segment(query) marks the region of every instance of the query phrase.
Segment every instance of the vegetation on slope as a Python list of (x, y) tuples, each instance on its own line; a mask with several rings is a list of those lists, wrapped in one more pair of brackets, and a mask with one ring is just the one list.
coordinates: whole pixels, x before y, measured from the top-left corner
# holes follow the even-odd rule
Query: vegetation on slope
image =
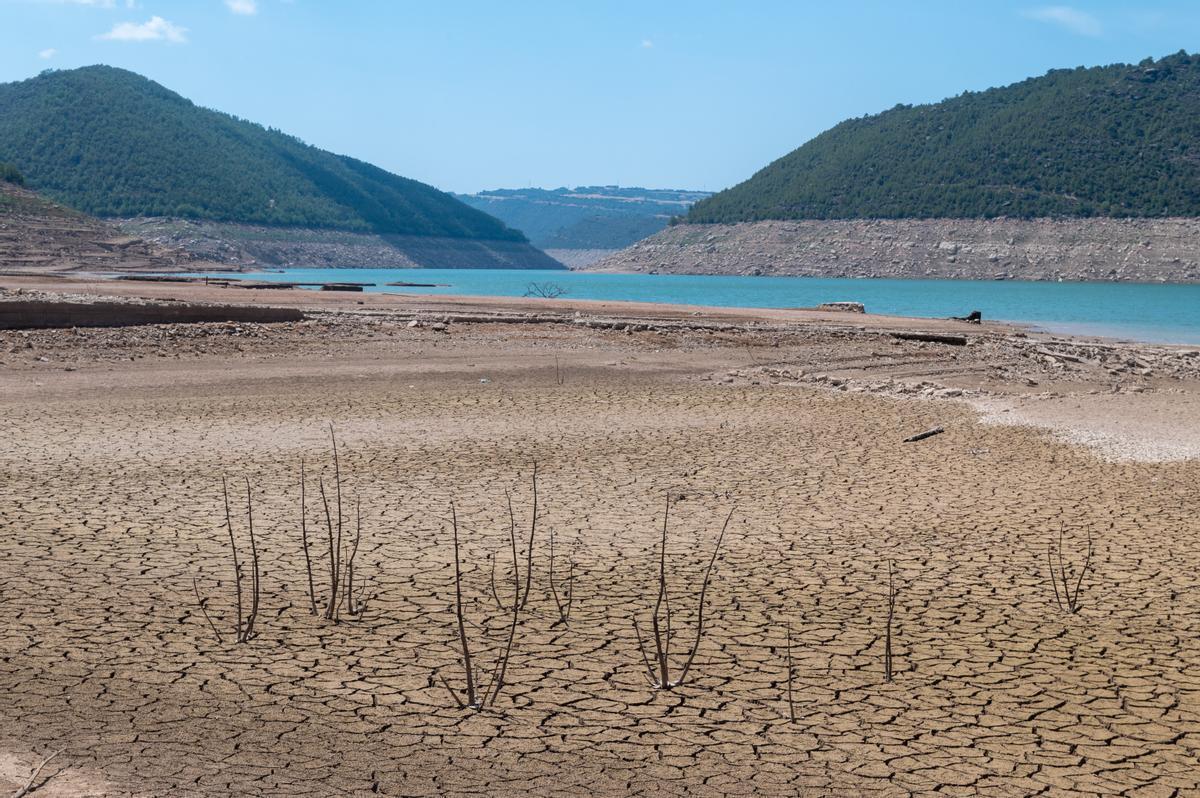
[(843, 122), (768, 166), (743, 183), (694, 205), (686, 220), (695, 223), (725, 223), (771, 219), (1100, 216), (1200, 216), (1200, 57), (1182, 52), (1158, 61), (1146, 60), (1140, 64), (1059, 70), (1006, 87), (965, 94), (933, 105), (899, 106), (880, 114)]
[(138, 74), (98, 65), (70, 71), (49, 71), (27, 81), (0, 85), (0, 161), (11, 162), (37, 191), (90, 213), (103, 216), (166, 216), (268, 225), (315, 227), (390, 234), (525, 241), (523, 234), (429, 186), (388, 172), (361, 161), (317, 149), (281, 132), (201, 107)]
[(4, 182), (21, 186), (25, 186), (25, 181), (23, 176), (16, 168), (9, 164), (5, 163), (0, 163), (0, 182)]

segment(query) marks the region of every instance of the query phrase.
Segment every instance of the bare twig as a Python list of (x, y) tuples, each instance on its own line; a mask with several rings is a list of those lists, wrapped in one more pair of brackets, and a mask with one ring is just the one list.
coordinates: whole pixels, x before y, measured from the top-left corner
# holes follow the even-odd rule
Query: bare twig
[(794, 684), (794, 670), (792, 654), (792, 636), (791, 623), (789, 619), (787, 626), (786, 658), (787, 668), (787, 697), (790, 721), (794, 723), (796, 719), (793, 684)]
[(451, 507), (454, 553), (455, 591), (457, 625), (461, 647), (463, 665), (466, 677), (467, 698), (466, 705), (473, 708), (479, 707), (475, 690), (475, 679), (469, 644), (466, 632), (462, 598), (460, 557), (457, 516), (455, 507), (452, 502)]
[(522, 611), (528, 602), (532, 580), (532, 567), (533, 549), (538, 517), (538, 465), (535, 459), (532, 468), (532, 477), (533, 503), (529, 537), (527, 545), (526, 570), (524, 592), (521, 598), (519, 607)]
[[(1081, 608), (1080, 597), (1084, 577), (1090, 568), (1094, 550), (1094, 546), (1090, 529), (1088, 531), (1086, 556), (1082, 567), (1075, 576), (1074, 585), (1071, 584), (1073, 575), (1070, 571), (1063, 557), (1064, 539), (1064, 525), (1060, 525), (1057, 547), (1052, 542), (1047, 552), (1047, 557), (1051, 581), (1057, 604), (1062, 611), (1074, 614)], [(1057, 558), (1057, 570), (1054, 564)]]
[(331, 445), (335, 470), (336, 536), (330, 545), (331, 595), (325, 618), (337, 621), (339, 611), (338, 590), (341, 580), (343, 523), (342, 482), (336, 436), (332, 422), (330, 426)]
[(894, 583), (893, 572), (893, 561), (888, 560), (888, 606), (886, 624), (884, 663), (885, 681), (890, 683), (893, 679), (893, 654), (892, 649), (894, 612), (897, 593)]
[[(661, 541), (660, 546), (659, 579), (659, 588), (652, 617), (652, 629), (655, 641), (655, 658), (659, 671), (659, 679), (658, 686), (663, 689), (671, 689), (668, 668), (669, 644), (669, 631), (664, 645), (664, 638), (659, 621), (659, 613), (662, 605), (667, 598), (667, 583), (665, 567), (668, 521), (670, 505), (670, 494), (668, 490), (666, 497)], [(667, 625), (669, 629), (670, 622), (668, 610)]]
[(306, 495), (305, 464), (302, 458), (300, 470), (300, 489), (301, 523), (302, 541), (306, 570), (311, 613), (314, 617), (318, 614), (315, 595), (315, 589), (312, 570), (312, 563), (306, 523)]
[(345, 599), (347, 612), (351, 617), (361, 613), (362, 607), (356, 604), (354, 593), (355, 560), (362, 536), (361, 511), (361, 500), (356, 498), (355, 519), (355, 537), (346, 561), (345, 576), (345, 585), (343, 592)]
[(495, 703), (503, 686), (519, 620), (521, 588), (518, 575), (519, 563), (517, 552), (515, 529), (515, 517), (512, 510), (511, 495), (508, 499), (510, 521), (510, 541), (513, 563), (513, 584), (514, 592), (512, 608), (512, 620), (505, 649), (498, 663), (498, 674), (494, 680), (494, 688), (491, 694), (491, 705)]
[[(670, 648), (672, 633), (672, 618), (665, 563), (666, 559), (667, 535), (671, 498), (669, 490), (666, 499), (659, 555), (658, 592), (651, 618), (654, 643), (654, 663), (657, 668), (657, 676), (643, 645), (640, 629), (635, 619), (634, 625), (643, 658), (650, 673), (653, 686), (660, 689), (672, 689), (684, 682), (693, 664), (704, 634), (704, 614), (707, 590), (723, 539), (733, 515), (732, 509), (723, 525), (706, 570), (699, 596), (695, 639), (677, 679), (670, 679)], [(660, 623), (660, 614), (664, 619)]]
[(248, 528), (252, 559), (251, 607), (242, 636), (242, 642), (247, 642), (254, 637), (254, 628), (258, 617), (260, 596), (260, 560), (254, 531), (252, 491), (248, 477), (245, 478), (247, 497), (247, 512)]
[(550, 533), (549, 568), (549, 578), (552, 597), (555, 602), (559, 616), (558, 620), (552, 624), (551, 629), (560, 625), (569, 626), (570, 617), (574, 594), (573, 582), (575, 565), (573, 556), (569, 557), (568, 576), (563, 593), (560, 595), (556, 582), (555, 573), (555, 552), (554, 543), (555, 539), (553, 529)]
[(241, 570), (236, 542), (233, 531), (226, 478), (222, 476), (222, 484), (224, 505), (231, 550), (235, 579), (236, 601), (237, 641), (241, 642), (243, 623), (242, 581)]
[(327, 542), (329, 554), (329, 569), (330, 597), (325, 609), (324, 617), (329, 620), (334, 620), (335, 603), (337, 599), (338, 587), (340, 576), (336, 569), (334, 526), (327, 494), (325, 488), (323, 477), (319, 479), (319, 488), (326, 521)]
[(720, 550), (723, 539), (735, 510), (731, 509), (723, 525), (714, 548), (713, 553), (705, 573), (700, 594), (697, 613), (697, 624), (695, 640), (691, 651), (680, 674), (678, 682), (682, 683), (686, 678), (700, 645), (704, 629), (704, 620), (705, 598), (712, 571)]
[(216, 636), (218, 644), (223, 645), (224, 640), (221, 634), (212, 620), (206, 608), (207, 599), (200, 596), (196, 577), (193, 577), (193, 583), (194, 591), (199, 607), (210, 627)]
[(25, 784), (13, 794), (12, 798), (23, 798), (31, 793), (41, 785), (35, 785), (39, 775), (46, 766), (53, 760), (63, 753), (64, 749), (60, 749), (55, 751), (45, 758), (34, 770)]

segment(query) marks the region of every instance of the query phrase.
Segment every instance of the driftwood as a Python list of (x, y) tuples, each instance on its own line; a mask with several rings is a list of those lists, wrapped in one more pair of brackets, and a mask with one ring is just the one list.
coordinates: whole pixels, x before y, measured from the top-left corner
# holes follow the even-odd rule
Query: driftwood
[(912, 436), (905, 438), (903, 442), (917, 442), (934, 436), (944, 432), (944, 427), (938, 426)]
[(903, 340), (938, 343), (956, 346), (965, 346), (968, 342), (967, 336), (948, 334), (910, 332), (891, 332), (892, 337)]

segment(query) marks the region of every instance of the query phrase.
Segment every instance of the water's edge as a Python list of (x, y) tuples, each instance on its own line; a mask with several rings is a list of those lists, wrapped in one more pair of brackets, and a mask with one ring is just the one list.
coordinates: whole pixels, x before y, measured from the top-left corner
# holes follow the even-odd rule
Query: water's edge
[[(523, 270), (389, 269), (288, 269), (280, 271), (238, 273), (242, 279), (270, 282), (363, 282), (367, 292), (518, 297), (551, 285), (563, 290), (565, 299), (642, 302), (720, 307), (771, 308), (811, 307), (831, 301), (861, 301), (872, 314), (945, 319), (979, 310), (987, 320), (1008, 321), (1066, 334), (1107, 337), (1155, 343), (1200, 345), (1200, 285), (1144, 283), (1093, 283), (784, 277), (670, 275), (580, 272), (533, 273)], [(205, 275), (228, 280), (230, 273), (212, 272)], [(387, 283), (419, 283), (433, 286), (391, 286)]]

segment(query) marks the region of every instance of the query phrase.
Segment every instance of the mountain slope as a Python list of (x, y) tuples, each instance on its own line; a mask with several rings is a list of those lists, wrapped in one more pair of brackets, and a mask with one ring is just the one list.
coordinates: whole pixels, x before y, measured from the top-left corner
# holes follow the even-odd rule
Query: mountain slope
[(1072, 217), (1200, 216), (1200, 57), (1182, 53), (1142, 64), (1059, 70), (1003, 88), (961, 95), (930, 106), (899, 106), (881, 114), (845, 121), (756, 173), (752, 178), (693, 206), (686, 220), (693, 223), (727, 223), (773, 219)]
[(608, 250), (622, 248), (663, 229), (672, 217), (684, 214), (691, 204), (710, 195), (706, 192), (628, 188), (609, 186), (590, 186), (571, 189), (502, 189), (458, 196), (463, 202), (500, 219), (508, 225), (525, 233), (533, 244), (543, 249), (568, 250)]
[(228, 222), (333, 229), (377, 234), (525, 242), (519, 232), (433, 188), (348, 157), (328, 153), (276, 131), (196, 105), (146, 78), (115, 68), (100, 66), (46, 73), (25, 81), (0, 85), (0, 162), (10, 162), (24, 175), (30, 187), (81, 210), (101, 216), (167, 216)]

